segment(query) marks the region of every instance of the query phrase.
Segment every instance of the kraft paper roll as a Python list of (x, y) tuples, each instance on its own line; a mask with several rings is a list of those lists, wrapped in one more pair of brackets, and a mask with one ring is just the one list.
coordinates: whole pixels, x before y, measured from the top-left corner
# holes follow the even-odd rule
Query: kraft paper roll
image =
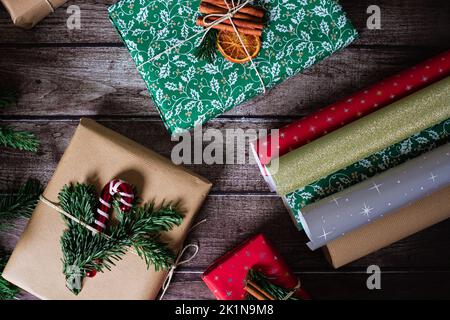
[(324, 248), (325, 256), (334, 268), (338, 268), (354, 261), (401, 240), (408, 237), (433, 225), (450, 218), (450, 186), (416, 202), (410, 206), (402, 208), (393, 213), (370, 224), (366, 225), (339, 238), (331, 242)]
[(450, 143), (396, 167), (325, 199), (303, 208), (300, 217), (304, 229), (310, 240), (308, 247), (314, 250), (347, 233), (386, 215), (396, 210), (411, 204), (428, 195), (450, 184)]
[(279, 195), (284, 195), (301, 187), (307, 185), (400, 141), (433, 125), (450, 118), (450, 77), (446, 78), (369, 115), (289, 153), (279, 158), (279, 163), (272, 163), (267, 168)]

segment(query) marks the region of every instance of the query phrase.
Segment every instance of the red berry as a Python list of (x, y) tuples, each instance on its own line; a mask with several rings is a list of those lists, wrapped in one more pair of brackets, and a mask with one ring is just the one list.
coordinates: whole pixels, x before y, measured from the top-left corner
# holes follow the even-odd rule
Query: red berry
[(96, 269), (95, 269), (88, 271), (86, 274), (87, 277), (91, 278), (95, 277), (97, 273)]

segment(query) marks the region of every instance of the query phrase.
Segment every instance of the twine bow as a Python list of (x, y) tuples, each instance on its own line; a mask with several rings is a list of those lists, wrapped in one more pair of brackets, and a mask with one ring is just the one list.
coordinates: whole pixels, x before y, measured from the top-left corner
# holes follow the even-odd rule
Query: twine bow
[[(176, 259), (170, 270), (166, 276), (162, 287), (162, 291), (159, 300), (162, 300), (165, 294), (168, 289), (174, 274), (174, 273), (178, 266), (189, 262), (196, 257), (199, 251), (199, 246), (195, 244), (188, 244), (181, 250)], [(182, 260), (181, 259), (185, 253), (189, 248), (194, 248), (194, 251), (188, 259)], [(206, 219), (200, 221), (193, 226), (189, 229), (188, 234), (202, 223), (206, 222)]]
[[(162, 292), (158, 300), (162, 300), (165, 294), (168, 289), (172, 279), (175, 271), (177, 267), (181, 265), (189, 262), (193, 259), (195, 258), (198, 253), (199, 249), (199, 246), (195, 244), (187, 244), (182, 250), (175, 261), (167, 275), (164, 281), (162, 288)], [(182, 260), (181, 259), (184, 254), (189, 248), (194, 248), (194, 252), (189, 258)]]
[(44, 1), (49, 7), (52, 13), (54, 13), (55, 10), (51, 2), (49, 1), (51, 0), (44, 0)]
[(300, 280), (298, 280), (297, 285), (293, 288), (291, 290), (288, 294), (285, 294), (287, 295), (280, 300), (287, 300), (293, 296), (295, 294), (297, 290), (301, 288), (301, 284)]
[[(251, 65), (255, 72), (261, 84), (264, 93), (266, 93), (266, 89), (265, 84), (252, 57), (249, 52), (233, 20), (234, 15), (253, 0), (231, 0), (231, 7), (227, 0), (223, 0), (228, 9), (228, 13), (212, 13), (204, 16), (203, 20), (205, 28), (197, 33), (187, 38), (168, 48), (162, 52), (154, 56), (138, 66), (140, 68), (145, 65), (159, 58), (163, 55), (191, 40), (198, 36), (198, 35), (203, 34), (200, 43), (201, 43), (209, 31), (215, 26), (225, 21), (225, 20), (229, 20), (246, 54), (250, 61)], [(212, 17), (216, 17), (219, 19), (207, 23), (208, 18)]]
[[(195, 244), (188, 244), (181, 250), (169, 271), (163, 283), (162, 292), (159, 299), (162, 300), (163, 297), (168, 289), (172, 279), (174, 273), (177, 267), (181, 265), (189, 262), (196, 257), (199, 251), (199, 246)], [(46, 198), (42, 195), (38, 199), (43, 203), (69, 219), (89, 230), (94, 233), (98, 234), (107, 238), (107, 239), (111, 239), (111, 237), (105, 234), (100, 232), (88, 224), (65, 211), (58, 205), (52, 202)], [(194, 253), (188, 258), (182, 261), (181, 259), (185, 253), (189, 248), (194, 248)], [(206, 221), (206, 219), (200, 221), (190, 228), (188, 232), (189, 233), (198, 226)], [(134, 254), (139, 255), (133, 248), (130, 248), (129, 251)]]

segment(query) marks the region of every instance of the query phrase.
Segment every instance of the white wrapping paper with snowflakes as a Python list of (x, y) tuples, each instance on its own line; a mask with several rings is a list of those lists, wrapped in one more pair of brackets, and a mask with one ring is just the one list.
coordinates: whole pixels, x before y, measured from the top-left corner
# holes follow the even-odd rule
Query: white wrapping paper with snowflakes
[[(200, 41), (203, 28), (196, 25), (196, 20), (199, 15), (199, 0), (121, 0), (109, 8), (110, 19), (125, 43), (140, 73), (167, 128), (173, 135), (205, 122), (260, 94), (266, 90), (311, 66), (351, 43), (357, 36), (357, 32), (347, 18), (340, 5), (334, 0), (262, 0), (253, 2), (266, 10), (268, 22), (262, 33), (262, 49), (253, 61), (265, 85), (260, 82), (255, 70), (249, 62), (242, 64), (228, 62), (220, 54), (212, 64), (195, 56), (195, 51)], [(197, 34), (192, 40), (183, 41)]]
[(308, 247), (314, 250), (347, 233), (412, 203), (440, 189), (450, 185), (450, 143), (445, 145), (376, 176), (334, 195), (307, 206), (302, 209), (299, 216), (305, 231), (310, 240)]

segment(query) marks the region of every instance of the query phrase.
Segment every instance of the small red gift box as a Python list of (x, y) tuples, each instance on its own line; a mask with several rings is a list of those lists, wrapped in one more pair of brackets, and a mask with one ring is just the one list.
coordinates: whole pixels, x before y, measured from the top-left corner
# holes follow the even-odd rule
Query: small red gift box
[[(288, 290), (294, 288), (299, 285), (299, 280), (294, 275), (284, 261), (268, 241), (263, 234), (258, 234), (241, 245), (215, 261), (202, 275), (203, 280), (209, 288), (219, 300), (241, 300), (245, 298), (245, 281), (249, 269), (253, 269), (262, 273), (270, 279), (272, 283)], [(294, 295), (301, 299), (309, 299), (309, 295), (300, 287)]]

